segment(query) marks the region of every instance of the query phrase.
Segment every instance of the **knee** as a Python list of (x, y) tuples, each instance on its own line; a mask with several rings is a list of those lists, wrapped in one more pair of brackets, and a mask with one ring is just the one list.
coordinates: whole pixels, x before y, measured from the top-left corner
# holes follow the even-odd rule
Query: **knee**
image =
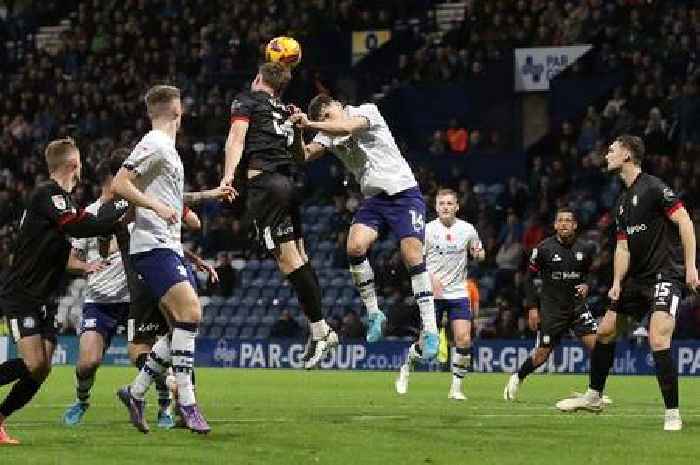
[(170, 312), (175, 318), (175, 320), (193, 322), (200, 322), (202, 315), (201, 308), (197, 298), (194, 294), (184, 299), (178, 304), (181, 306), (177, 309), (171, 309)]
[(455, 334), (454, 337), (455, 346), (458, 347), (470, 347), (471, 345), (471, 338), (469, 334), (470, 333), (465, 332), (463, 333)]
[(599, 343), (607, 344), (611, 343), (615, 340), (616, 334), (615, 328), (601, 326), (598, 330), (596, 337), (596, 342)]
[(82, 375), (87, 375), (93, 373), (97, 370), (101, 363), (102, 359), (101, 354), (92, 354), (88, 359), (84, 360), (80, 360), (78, 364), (77, 369)]
[(549, 357), (552, 349), (548, 348), (541, 347), (536, 350), (532, 357), (533, 359), (533, 363), (535, 366), (539, 366), (545, 363)]
[(408, 240), (404, 239), (404, 241), (401, 245), (401, 255), (403, 258), (405, 264), (410, 267), (413, 266), (417, 266), (423, 263), (423, 245), (418, 239), (412, 240)]
[(649, 344), (652, 351), (658, 351), (662, 350), (669, 349), (671, 345), (671, 339), (670, 335), (663, 333), (662, 334), (651, 332), (649, 335)]
[(51, 365), (50, 361), (44, 361), (33, 363), (24, 361), (26, 364), (31, 377), (31, 378), (40, 383), (44, 381), (49, 375), (51, 371)]
[(346, 249), (348, 256), (353, 257), (362, 257), (367, 254), (368, 246), (360, 241), (350, 238), (349, 237), (347, 244)]

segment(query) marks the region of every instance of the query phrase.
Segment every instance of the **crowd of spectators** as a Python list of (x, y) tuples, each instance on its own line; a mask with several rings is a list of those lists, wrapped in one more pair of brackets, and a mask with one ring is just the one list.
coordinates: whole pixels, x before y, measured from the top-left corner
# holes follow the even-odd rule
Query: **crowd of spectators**
[[(132, 145), (148, 128), (140, 98), (152, 83), (171, 82), (184, 89), (186, 114), (178, 146), (187, 170), (187, 190), (207, 189), (220, 182), (223, 141), (228, 129), (228, 104), (253, 75), (266, 39), (285, 32), (304, 42), (304, 59), (289, 90), (290, 99), (302, 104), (328, 85), (320, 63), (332, 62), (337, 53), (330, 53), (318, 37), (340, 44), (349, 30), (388, 27), (434, 2), (338, 0), (331, 22), (330, 2), (322, 0), (231, 2), (220, 0), (157, 0), (30, 2), (32, 7), (11, 14), (0, 23), (0, 84), (5, 91), (0, 106), (0, 269), (6, 266), (17, 217), (34, 184), (46, 179), (41, 149), (49, 138), (70, 135), (77, 139), (84, 159), (84, 181), (73, 194), (83, 206), (98, 196), (98, 187), (88, 182), (99, 159), (116, 147)], [(551, 215), (557, 205), (576, 205), (582, 236), (598, 245), (594, 301), (600, 301), (611, 279), (610, 209), (621, 186), (602, 170), (607, 141), (624, 131), (643, 135), (649, 152), (645, 169), (665, 179), (686, 202), (697, 226), (700, 215), (700, 132), (695, 114), (699, 111), (696, 54), (700, 33), (700, 13), (678, 2), (602, 1), (467, 1), (465, 20), (438, 41), (430, 34), (418, 49), (399, 55), (394, 84), (419, 81), (472, 79), (488, 71), (490, 64), (505, 60), (511, 47), (529, 45), (564, 45), (580, 42), (595, 44), (590, 70), (573, 67), (571, 74), (627, 69), (627, 79), (606, 100), (590, 106), (582, 118), (558, 123), (549, 143), (532, 156), (527, 179), (509, 179), (498, 188), (474, 184), (459, 172), (448, 182), (460, 195), (460, 216), (475, 224), (487, 249), (487, 262), (473, 272), (481, 282), (483, 303), (495, 309), (481, 329), (483, 337), (526, 336), (522, 305), (524, 268), (528, 252), (550, 231)], [(216, 262), (222, 284), (201, 292), (230, 297), (240, 280), (230, 261), (251, 258), (247, 229), (241, 222), (239, 207), (210, 203), (198, 210), (204, 220), (204, 236), (187, 238), (189, 246)], [(500, 133), (462, 126), (457, 118), (446, 129), (435, 132), (425, 151), (431, 155), (462, 154), (500, 147)], [(379, 252), (373, 257), (381, 295), (396, 303), (389, 311), (399, 322), (412, 306), (406, 273), (395, 250)], [(333, 262), (338, 268), (346, 268), (344, 246), (347, 229), (360, 198), (354, 185), (341, 180), (334, 191), (315, 196), (335, 203), (336, 211), (326, 229), (337, 244)], [(61, 46), (55, 55), (22, 41), (40, 25), (55, 24), (57, 18), (71, 19), (72, 27), (61, 35)], [(430, 169), (419, 166), (415, 172), (429, 205), (439, 184)], [(688, 300), (682, 331), (697, 336), (700, 303)], [(353, 309), (335, 323), (345, 335), (360, 334), (361, 322)], [(283, 333), (295, 330), (283, 313), (277, 329)], [(402, 324), (396, 324), (395, 334), (402, 335)], [(401, 146), (408, 154), (419, 149)]]

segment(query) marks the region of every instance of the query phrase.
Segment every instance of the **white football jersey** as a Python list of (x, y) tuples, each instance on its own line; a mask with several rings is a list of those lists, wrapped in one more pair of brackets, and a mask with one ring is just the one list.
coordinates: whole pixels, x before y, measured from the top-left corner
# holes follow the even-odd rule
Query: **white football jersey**
[[(130, 298), (126, 277), (120, 253), (118, 249), (104, 260), (110, 263), (105, 270), (87, 275), (87, 287), (85, 299), (85, 303), (120, 303), (129, 302)], [(97, 237), (73, 239), (72, 245), (77, 251), (81, 259), (90, 262), (104, 259), (99, 252), (99, 242)], [(102, 203), (99, 199), (87, 207), (86, 211), (96, 216)], [(116, 239), (112, 238), (113, 246), (116, 248)]]
[(183, 251), (181, 241), (181, 221), (183, 209), (184, 171), (183, 165), (175, 145), (175, 141), (163, 132), (158, 130), (152, 130), (144, 136), (125, 161), (124, 166), (138, 174), (135, 183), (136, 187), (147, 195), (157, 199), (176, 210), (178, 219), (177, 223), (169, 224), (154, 212), (144, 208), (137, 208), (134, 226), (130, 240), (130, 254), (135, 254), (161, 248), (168, 248), (183, 256)]
[(424, 249), (425, 247), (426, 265), (428, 272), (438, 278), (443, 287), (443, 299), (454, 299), (467, 297), (466, 284), (469, 247), (479, 241), (479, 236), (473, 225), (457, 218), (453, 225), (449, 227), (444, 225), (438, 218), (426, 224)]
[(337, 156), (354, 176), (360, 185), (362, 193), (366, 198), (383, 192), (392, 195), (418, 185), (410, 167), (400, 152), (388, 126), (375, 104), (368, 103), (358, 106), (346, 106), (345, 108), (349, 116), (353, 117), (358, 116), (365, 117), (368, 121), (370, 127), (356, 135), (332, 137), (319, 131), (313, 141), (318, 143)]

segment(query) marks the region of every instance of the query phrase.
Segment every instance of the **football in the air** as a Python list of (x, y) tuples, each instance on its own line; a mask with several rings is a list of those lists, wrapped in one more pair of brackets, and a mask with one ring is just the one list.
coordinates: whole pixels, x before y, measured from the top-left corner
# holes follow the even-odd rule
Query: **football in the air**
[(300, 63), (302, 53), (300, 44), (294, 38), (281, 36), (272, 39), (267, 45), (265, 50), (266, 60), (270, 62), (278, 62), (286, 65), (290, 67), (293, 67)]

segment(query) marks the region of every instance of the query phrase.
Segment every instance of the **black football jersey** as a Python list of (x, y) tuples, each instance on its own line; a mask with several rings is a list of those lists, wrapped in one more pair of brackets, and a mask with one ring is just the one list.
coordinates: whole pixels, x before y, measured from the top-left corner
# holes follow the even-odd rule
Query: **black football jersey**
[(109, 233), (118, 219), (125, 211), (117, 209), (111, 216), (96, 217), (77, 207), (67, 192), (54, 181), (50, 180), (36, 187), (22, 216), (17, 238), (13, 247), (13, 260), (0, 279), (0, 301), (9, 301), (16, 304), (44, 305), (51, 302), (54, 294), (59, 288), (65, 273), (71, 247), (68, 237), (89, 237), (103, 235)]
[(239, 94), (231, 104), (231, 122), (238, 120), (248, 121), (249, 125), (247, 130), (243, 155), (241, 162), (244, 168), (266, 171), (273, 171), (282, 166), (293, 164), (293, 157), (290, 149), (294, 139), (294, 128), (288, 119), (291, 113), (280, 100), (262, 91), (247, 91)]
[[(568, 313), (577, 305), (575, 286), (586, 283), (595, 252), (594, 245), (586, 243), (577, 238), (571, 244), (562, 244), (555, 235), (545, 239), (532, 250), (529, 262), (529, 268), (530, 274), (539, 274), (542, 280), (542, 286), (539, 297), (541, 302), (541, 309), (552, 308), (558, 308)], [(527, 294), (528, 306), (534, 306), (537, 300), (532, 283), (530, 281)]]
[(640, 173), (631, 186), (623, 191), (618, 200), (615, 212), (616, 220), (616, 232), (618, 240), (627, 240), (630, 256), (630, 263), (627, 276), (645, 282), (655, 282), (661, 279), (684, 280), (683, 251), (678, 228), (669, 217), (683, 204), (673, 191), (660, 179), (645, 173)]

